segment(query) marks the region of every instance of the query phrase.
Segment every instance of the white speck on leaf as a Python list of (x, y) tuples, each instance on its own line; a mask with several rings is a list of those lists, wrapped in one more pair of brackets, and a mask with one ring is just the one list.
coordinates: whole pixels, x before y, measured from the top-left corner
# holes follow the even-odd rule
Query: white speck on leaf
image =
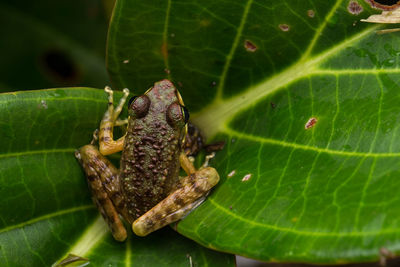
[(129, 59), (125, 59), (123, 62), (125, 64), (127, 64), (131, 61)]
[(39, 108), (47, 109), (48, 108), (47, 104), (45, 100), (41, 100), (39, 106)]
[(236, 170), (233, 170), (227, 175), (229, 179), (230, 178), (232, 177), (236, 174)]
[(242, 178), (242, 182), (248, 181), (252, 176), (252, 174), (247, 174)]

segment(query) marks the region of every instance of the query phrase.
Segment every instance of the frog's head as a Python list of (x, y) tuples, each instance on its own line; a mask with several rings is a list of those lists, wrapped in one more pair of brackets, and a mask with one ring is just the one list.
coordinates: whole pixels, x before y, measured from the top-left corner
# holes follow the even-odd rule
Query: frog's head
[(149, 118), (154, 122), (167, 122), (174, 130), (182, 130), (188, 121), (189, 117), (189, 113), (184, 104), (180, 94), (173, 84), (168, 80), (161, 80), (163, 81), (156, 82), (153, 87), (149, 89), (141, 96), (131, 98), (129, 102), (129, 116), (134, 119)]

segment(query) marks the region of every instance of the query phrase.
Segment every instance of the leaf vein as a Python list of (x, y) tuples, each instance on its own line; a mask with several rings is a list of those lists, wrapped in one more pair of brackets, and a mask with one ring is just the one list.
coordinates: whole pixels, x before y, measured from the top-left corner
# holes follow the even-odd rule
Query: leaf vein
[(277, 140), (275, 139), (257, 136), (250, 135), (238, 132), (237, 131), (227, 127), (226, 127), (220, 131), (229, 135), (234, 136), (252, 141), (274, 145), (286, 147), (291, 147), (304, 150), (310, 151), (314, 151), (320, 153), (324, 153), (334, 155), (346, 156), (361, 157), (374, 157), (378, 158), (391, 157), (400, 157), (400, 152), (392, 153), (382, 153), (364, 152), (350, 151), (334, 150), (325, 148), (321, 148), (317, 147), (284, 141)]
[(84, 210), (92, 209), (95, 207), (92, 205), (82, 205), (84, 206), (75, 207), (68, 209), (56, 211), (36, 218), (34, 218), (18, 224), (10, 226), (0, 229), (0, 234), (4, 232), (6, 232), (20, 228), (24, 227), (31, 224), (45, 220), (59, 216), (60, 216), (71, 213)]

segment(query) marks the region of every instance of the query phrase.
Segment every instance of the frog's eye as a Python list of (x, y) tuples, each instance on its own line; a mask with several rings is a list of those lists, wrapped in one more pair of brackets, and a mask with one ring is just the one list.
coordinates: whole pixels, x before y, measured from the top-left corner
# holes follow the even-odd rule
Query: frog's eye
[(186, 115), (184, 110), (181, 105), (176, 102), (174, 103), (173, 103), (167, 108), (166, 117), (168, 124), (172, 126), (173, 127), (182, 127), (184, 126), (186, 122), (185, 121), (187, 115)]
[(185, 125), (187, 122), (188, 124), (189, 118), (190, 116), (189, 111), (185, 106), (181, 106), (182, 112), (184, 116)]
[(141, 118), (145, 116), (148, 112), (150, 105), (150, 100), (147, 95), (141, 95), (143, 96), (133, 97), (131, 98), (129, 102), (131, 102), (129, 105), (129, 115), (134, 116), (137, 118)]

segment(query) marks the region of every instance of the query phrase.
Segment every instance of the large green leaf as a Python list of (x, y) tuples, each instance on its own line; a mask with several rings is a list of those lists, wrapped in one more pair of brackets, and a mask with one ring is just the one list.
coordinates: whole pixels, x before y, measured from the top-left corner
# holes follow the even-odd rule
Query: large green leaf
[(190, 261), (195, 266), (213, 265), (218, 266), (232, 266), (234, 262), (233, 256), (211, 251), (176, 233), (170, 228), (143, 238), (130, 236), (128, 242), (122, 243), (113, 240), (105, 224), (92, 204), (83, 172), (74, 156), (74, 151), (79, 147), (89, 142), (93, 131), (97, 126), (107, 105), (106, 94), (101, 90), (86, 88), (70, 88), (49, 90), (0, 94), (0, 255), (0, 266), (49, 266), (59, 260), (63, 259), (70, 253), (83, 257), (87, 257), (94, 266), (130, 266), (130, 262), (136, 266), (190, 266)]
[[(400, 254), (400, 144), (398, 140), (400, 120), (400, 71), (399, 67), (400, 41), (398, 33), (379, 35), (374, 32), (379, 26), (360, 23), (359, 19), (368, 17), (373, 12), (365, 1), (357, 2), (363, 10), (359, 15), (349, 12), (357, 1), (290, 1), (262, 1), (258, 0), (236, 1), (196, 1), (192, 0), (146, 1), (118, 0), (110, 27), (108, 46), (108, 68), (116, 87), (146, 90), (156, 79), (169, 78), (182, 88), (182, 94), (194, 120), (207, 136), (216, 140), (226, 140), (226, 146), (211, 163), (219, 170), (222, 180), (207, 201), (178, 225), (178, 231), (208, 247), (269, 261), (297, 261), (332, 263), (376, 260), (382, 247)], [(308, 121), (314, 118), (317, 122), (312, 128), (305, 129)]]
[(104, 58), (108, 21), (101, 0), (82, 1), (78, 0), (72, 1), (49, 1), (45, 0), (27, 1), (2, 0), (0, 4), (0, 34), (3, 38), (0, 42), (1, 59), (0, 64), (0, 92), (15, 90), (21, 90), (68, 86), (82, 86), (103, 87), (108, 80)]

